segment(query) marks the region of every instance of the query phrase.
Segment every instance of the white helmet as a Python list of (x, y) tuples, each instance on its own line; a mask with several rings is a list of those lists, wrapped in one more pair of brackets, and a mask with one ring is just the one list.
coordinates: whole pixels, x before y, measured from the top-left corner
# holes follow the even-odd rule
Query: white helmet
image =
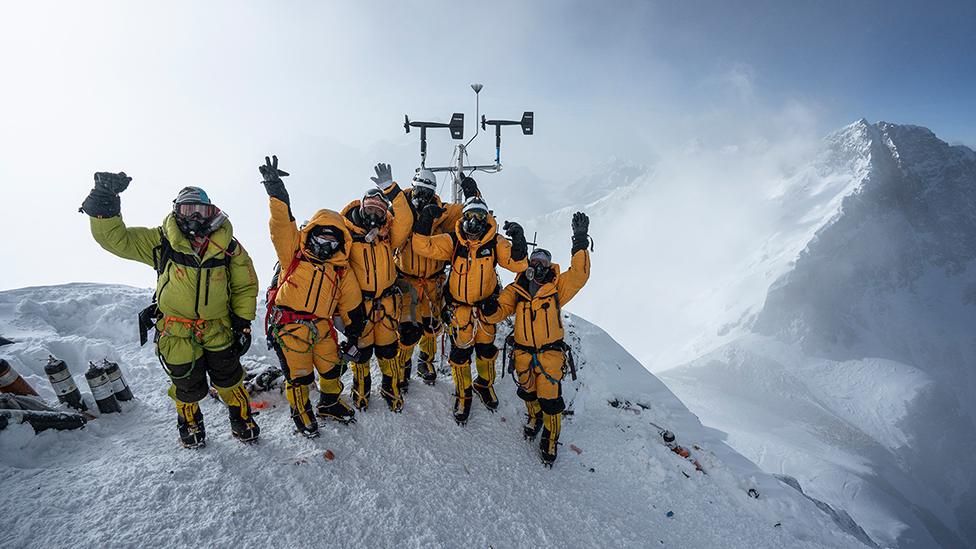
[(435, 192), (437, 189), (437, 179), (435, 174), (432, 170), (425, 168), (417, 168), (416, 173), (413, 178), (412, 183), (413, 187), (420, 187), (427, 188)]

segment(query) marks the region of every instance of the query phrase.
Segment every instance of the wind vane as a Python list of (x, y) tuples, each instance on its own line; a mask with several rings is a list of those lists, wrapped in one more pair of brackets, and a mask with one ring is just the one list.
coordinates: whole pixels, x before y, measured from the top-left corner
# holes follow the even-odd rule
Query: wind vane
[[(476, 133), (465, 143), (456, 145), (455, 155), (456, 161), (453, 165), (432, 167), (426, 167), (427, 146), (426, 133), (428, 128), (448, 128), (453, 139), (462, 141), (464, 134), (464, 113), (453, 113), (450, 123), (412, 121), (405, 115), (404, 128), (408, 134), (411, 127), (420, 128), (420, 168), (425, 168), (435, 172), (447, 172), (453, 174), (452, 185), (452, 202), (461, 202), (460, 180), (477, 170), (487, 173), (496, 173), (502, 170), (501, 157), (501, 135), (503, 126), (520, 126), (524, 135), (534, 135), (534, 111), (525, 111), (520, 120), (490, 120), (480, 113), (480, 92), (483, 88), (482, 84), (476, 83), (471, 86), (476, 95), (476, 122), (480, 118), (480, 128), (476, 125)], [(487, 126), (494, 126), (496, 152), (494, 164), (480, 165), (469, 165), (464, 162), (468, 157), (468, 147), (478, 137), (480, 129), (487, 130)]]

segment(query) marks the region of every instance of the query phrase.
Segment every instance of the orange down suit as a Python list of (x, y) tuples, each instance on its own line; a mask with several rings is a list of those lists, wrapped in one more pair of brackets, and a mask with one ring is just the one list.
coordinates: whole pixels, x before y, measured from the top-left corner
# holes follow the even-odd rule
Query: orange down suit
[[(348, 318), (348, 314), (361, 306), (362, 297), (356, 278), (348, 267), (347, 252), (351, 238), (338, 212), (323, 209), (316, 212), (306, 226), (299, 230), (290, 215), (288, 205), (276, 198), (270, 198), (271, 218), (269, 222), (272, 241), (280, 264), (278, 287), (269, 321), (275, 347), (280, 355), (287, 379), (298, 385), (311, 383), (313, 365), (320, 375), (320, 389), (325, 394), (338, 394), (342, 388), (336, 366), (339, 361), (335, 330), (332, 324), (333, 316), (341, 314)], [(343, 247), (323, 263), (307, 253), (304, 246), (308, 232), (319, 226), (331, 226), (343, 232)], [(279, 324), (275, 319), (288, 318), (288, 312), (314, 317), (297, 322)]]
[(497, 222), (489, 216), (489, 228), (484, 236), (477, 240), (469, 240), (463, 237), (461, 227), (462, 219), (455, 222), (454, 232), (431, 236), (413, 234), (413, 250), (422, 256), (451, 262), (451, 270), (448, 280), (448, 294), (445, 298), (452, 312), (451, 328), (452, 348), (450, 358), (455, 384), (459, 395), (468, 391), (472, 383), (469, 366), (473, 349), (477, 355), (476, 363), (480, 385), (492, 387), (495, 377), (495, 362), (498, 348), (494, 345), (495, 333), (494, 323), (480, 317), (475, 304), (493, 294), (499, 285), (495, 268), (497, 264), (515, 273), (526, 270), (528, 263), (526, 258), (513, 260), (511, 242), (497, 233)]
[(544, 412), (555, 415), (563, 410), (560, 382), (563, 376), (564, 354), (560, 347), (564, 336), (564, 330), (560, 314), (561, 308), (575, 296), (588, 280), (590, 272), (590, 256), (586, 248), (573, 253), (570, 267), (566, 272), (560, 273), (558, 264), (551, 264), (554, 276), (530, 296), (529, 281), (521, 274), (499, 294), (499, 309), (487, 319), (496, 323), (514, 313), (514, 367), (518, 376), (519, 396), (528, 402), (538, 398)]

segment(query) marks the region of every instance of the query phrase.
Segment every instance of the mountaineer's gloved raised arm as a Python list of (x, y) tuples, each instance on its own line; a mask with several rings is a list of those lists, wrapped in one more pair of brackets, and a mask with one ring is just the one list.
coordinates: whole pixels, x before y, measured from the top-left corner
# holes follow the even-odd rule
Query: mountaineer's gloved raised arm
[(132, 179), (123, 172), (115, 173), (98, 172), (94, 174), (95, 186), (83, 203), (79, 211), (89, 215), (92, 235), (102, 248), (117, 256), (154, 266), (153, 250), (161, 241), (161, 228), (126, 227), (121, 216), (119, 194), (127, 188)]
[(470, 177), (466, 177), (462, 179), (460, 185), (465, 199), (472, 198), (470, 197), (480, 196), (480, 191), (475, 180)]
[(589, 219), (584, 212), (577, 212), (573, 215), (572, 222), (572, 230), (573, 234), (572, 239), (573, 244), (572, 252), (574, 255), (577, 251), (588, 248), (590, 242), (588, 233)]
[(92, 217), (101, 218), (120, 216), (120, 199), (118, 195), (127, 188), (132, 179), (123, 172), (116, 173), (104, 172), (95, 172), (94, 177), (95, 183), (94, 187), (79, 209), (79, 212), (83, 212)]
[(265, 157), (266, 163), (259, 168), (268, 196), (279, 200), (290, 206), (289, 196), (281, 178), (290, 175), (288, 172), (278, 169), (278, 160), (276, 154), (271, 157)]
[(389, 164), (379, 163), (375, 165), (374, 169), (376, 176), (370, 178), (379, 190), (385, 192), (393, 184), (392, 169)]
[(568, 303), (580, 290), (586, 283), (590, 275), (590, 254), (588, 249), (589, 241), (588, 231), (589, 221), (588, 217), (583, 212), (576, 212), (572, 219), (573, 242), (571, 264), (567, 270), (559, 274), (557, 281), (557, 291), (562, 305)]
[(506, 221), (503, 226), (504, 233), (510, 238), (512, 242), (511, 259), (515, 261), (520, 261), (526, 258), (528, 254), (527, 242), (524, 235), (524, 230), (519, 223)]
[(278, 168), (278, 160), (276, 155), (269, 158), (265, 156), (265, 165), (260, 165), (258, 169), (262, 176), (262, 182), (269, 197), (270, 218), (269, 222), (270, 236), (282, 271), (286, 273), (295, 257), (296, 252), (300, 247), (300, 238), (299, 231), (290, 207), (290, 198), (281, 178), (290, 174)]

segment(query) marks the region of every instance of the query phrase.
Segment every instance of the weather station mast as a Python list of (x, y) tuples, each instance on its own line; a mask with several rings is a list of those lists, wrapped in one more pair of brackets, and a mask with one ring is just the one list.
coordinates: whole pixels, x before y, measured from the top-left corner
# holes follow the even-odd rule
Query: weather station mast
[[(534, 111), (525, 111), (520, 120), (500, 120), (488, 119), (480, 113), (480, 93), (484, 87), (481, 83), (475, 83), (470, 85), (476, 96), (476, 122), (480, 117), (480, 126), (476, 123), (475, 134), (465, 143), (456, 145), (451, 162), (445, 166), (426, 166), (427, 148), (427, 129), (448, 128), (453, 140), (464, 140), (464, 113), (453, 113), (449, 123), (418, 121), (411, 121), (408, 115), (404, 116), (404, 128), (407, 134), (413, 128), (420, 128), (420, 169), (428, 169), (434, 172), (446, 172), (452, 175), (451, 201), (458, 203), (462, 201), (460, 182), (466, 177), (477, 171), (488, 173), (496, 173), (502, 170), (501, 155), (501, 138), (503, 126), (520, 126), (524, 135), (534, 135)], [(480, 130), (487, 130), (488, 125), (495, 127), (495, 147), (496, 151), (494, 163), (481, 165), (469, 164), (468, 148), (480, 134)]]

